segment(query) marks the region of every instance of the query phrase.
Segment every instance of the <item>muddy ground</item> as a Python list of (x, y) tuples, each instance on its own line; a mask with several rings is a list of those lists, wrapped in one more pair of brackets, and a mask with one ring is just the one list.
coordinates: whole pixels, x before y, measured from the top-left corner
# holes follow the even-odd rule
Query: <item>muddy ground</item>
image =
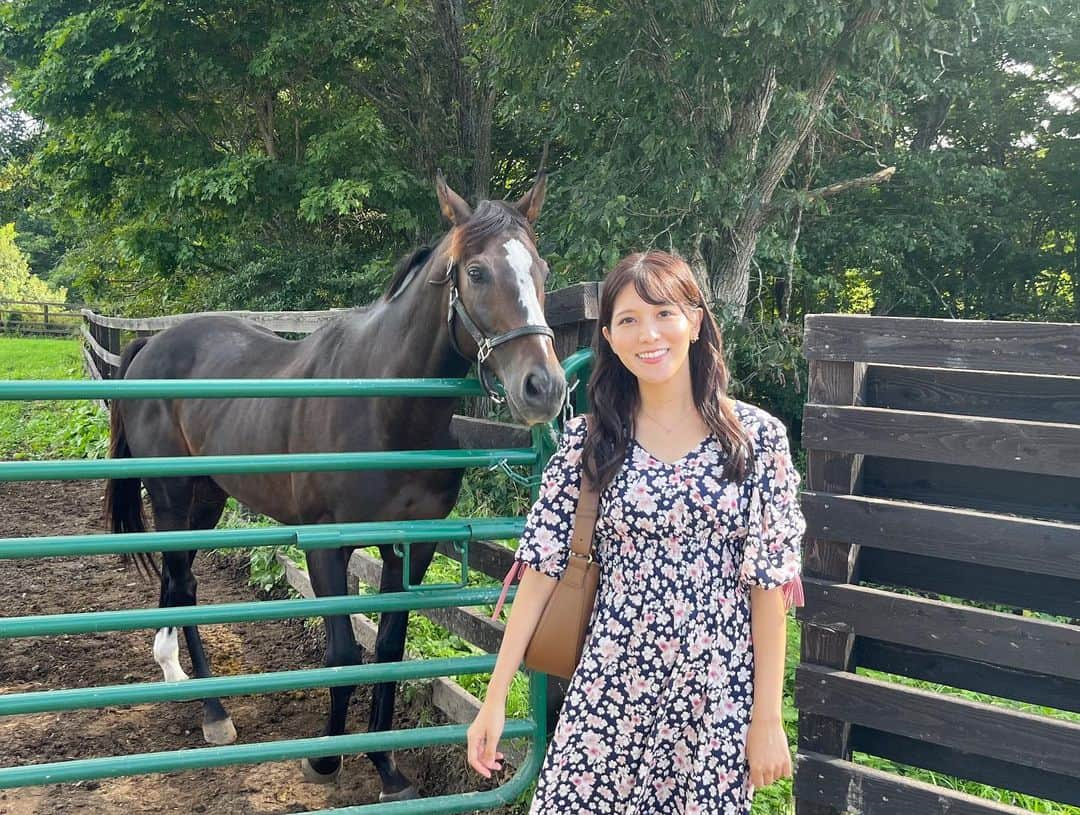
[[(365, 756), (347, 756), (337, 784), (312, 786), (301, 779), (298, 762), (251, 765), (0, 791), (0, 812), (4, 815), (66, 815), (70, 813), (205, 813), (237, 815), (287, 813), (375, 802), (379, 793), (378, 776)], [(92, 757), (202, 747), (201, 704), (186, 702), (0, 718), (0, 767)], [(133, 631), (47, 638), (0, 640), (0, 693), (161, 680), (161, 674), (151, 654), (153, 631)], [(158, 589), (116, 556), (38, 560), (0, 560), (0, 617), (157, 606)], [(216, 674), (236, 674), (320, 666), (323, 646), (322, 627), (307, 627), (299, 620), (202, 627), (203, 638)], [(0, 537), (101, 533), (102, 482), (0, 483)], [(322, 689), (223, 700), (238, 730), (240, 743), (320, 735), (324, 724), (328, 692)], [(417, 782), (424, 796), (479, 788), (464, 768), (464, 749), (447, 747), (398, 753), (401, 768)], [(195, 562), (200, 604), (257, 599), (246, 583), (246, 564), (221, 556), (202, 554)], [(407, 704), (400, 693), (395, 728), (441, 722), (424, 704), (421, 690)], [(367, 720), (370, 698), (368, 689), (361, 687), (352, 699), (349, 732), (360, 732)], [(181, 646), (181, 664), (192, 675), (185, 647)]]

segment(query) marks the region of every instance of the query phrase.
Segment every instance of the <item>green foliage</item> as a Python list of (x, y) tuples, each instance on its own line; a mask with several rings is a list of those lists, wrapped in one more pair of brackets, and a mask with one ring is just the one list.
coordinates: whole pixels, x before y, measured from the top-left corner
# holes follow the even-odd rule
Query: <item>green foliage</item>
[(901, 75), (886, 100), (891, 114), (887, 117), (851, 110), (833, 125), (847, 136), (845, 143), (823, 147), (818, 157), (823, 175), (842, 178), (853, 175), (868, 161), (898, 167), (890, 183), (839, 197), (828, 207), (828, 218), (815, 217), (799, 244), (800, 270), (806, 285), (800, 308), (807, 311), (852, 310), (869, 304), (873, 313), (941, 317), (1074, 321), (1080, 319), (1080, 276), (1077, 272), (1075, 213), (1079, 202), (1076, 86), (1080, 80), (1076, 5), (1007, 3), (1004, 14), (983, 14), (977, 39)]
[[(240, 2), (213, 2), (194, 11), (173, 4), (121, 2), (57, 4), (24, 0), (0, 8), (5, 23), (0, 48), (11, 66), (10, 81), (21, 108), (48, 125), (28, 165), (36, 185), (48, 194), (27, 204), (67, 248), (52, 275), (75, 281), (81, 293), (135, 311), (172, 312), (232, 304), (258, 307), (350, 305), (370, 299), (395, 256), (436, 223), (427, 179), (432, 168), (416, 166), (414, 156), (362, 89), (392, 71), (403, 32), (385, 29), (410, 24), (416, 9), (344, 1), (295, 9)], [(324, 272), (338, 280), (325, 286)]]
[(0, 227), (0, 300), (58, 302), (62, 303), (66, 300), (67, 292), (64, 288), (55, 289), (32, 273), (26, 256), (16, 244), (15, 223), (9, 223)]

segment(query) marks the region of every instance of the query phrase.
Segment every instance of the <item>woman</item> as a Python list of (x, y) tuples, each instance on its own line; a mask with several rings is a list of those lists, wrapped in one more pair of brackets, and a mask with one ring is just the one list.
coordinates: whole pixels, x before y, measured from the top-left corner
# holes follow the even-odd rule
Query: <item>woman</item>
[(582, 473), (596, 484), (602, 498), (594, 545), (603, 572), (581, 665), (572, 678), (529, 812), (537, 814), (597, 813), (734, 815), (749, 812), (753, 791), (791, 773), (791, 757), (781, 720), (787, 599), (800, 597), (800, 545), (805, 526), (797, 501), (798, 474), (792, 465), (784, 425), (761, 409), (729, 399), (719, 331), (687, 264), (680, 258), (657, 251), (625, 257), (605, 279), (595, 345), (596, 359), (589, 387), (592, 421), (579, 417), (566, 424), (560, 447), (548, 463), (540, 496), (530, 513), (515, 557), (526, 565), (485, 701), (468, 734), (469, 763), (485, 778), (502, 766), (497, 744), (503, 728), (507, 688), (566, 561)]

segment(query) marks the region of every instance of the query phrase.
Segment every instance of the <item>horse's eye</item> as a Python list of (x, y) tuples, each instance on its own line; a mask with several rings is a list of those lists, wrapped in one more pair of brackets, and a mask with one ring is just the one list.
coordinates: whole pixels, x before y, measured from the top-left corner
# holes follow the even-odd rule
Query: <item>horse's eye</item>
[(479, 281), (484, 278), (484, 268), (477, 266), (472, 266), (467, 268), (466, 272), (470, 280)]

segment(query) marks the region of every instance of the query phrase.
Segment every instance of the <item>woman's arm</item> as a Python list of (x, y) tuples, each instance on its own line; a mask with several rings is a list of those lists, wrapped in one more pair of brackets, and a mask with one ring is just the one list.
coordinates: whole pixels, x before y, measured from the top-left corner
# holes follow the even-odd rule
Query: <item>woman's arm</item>
[(782, 700), (786, 643), (786, 607), (782, 588), (764, 589), (755, 586), (751, 588), (751, 625), (754, 654), (754, 700), (747, 742), (747, 756), (751, 782), (756, 789), (766, 786), (779, 778), (790, 776), (792, 771), (791, 757), (782, 719)]
[(557, 580), (529, 567), (525, 571), (516, 594), (483, 704), (468, 732), (468, 762), (483, 777), (490, 778), (492, 770), (500, 770), (502, 754), (495, 751), (505, 723), (505, 705), (511, 681), (522, 661), (529, 642), (537, 626), (548, 601), (557, 584)]

